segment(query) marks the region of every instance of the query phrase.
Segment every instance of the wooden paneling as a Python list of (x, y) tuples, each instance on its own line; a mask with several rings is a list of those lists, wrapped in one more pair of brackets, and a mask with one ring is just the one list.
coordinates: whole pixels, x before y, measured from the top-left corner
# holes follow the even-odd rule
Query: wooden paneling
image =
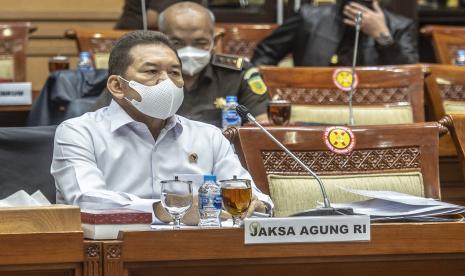
[(52, 38), (54, 39), (30, 39), (28, 44), (27, 51), (27, 56), (30, 57), (37, 56), (42, 57), (46, 57), (55, 55), (60, 54), (67, 56), (75, 56), (78, 54), (75, 41), (70, 39)]
[[(41, 90), (49, 73), (48, 72), (48, 62), (49, 56), (32, 56), (28, 57), (26, 65), (27, 71), (26, 73), (28, 81), (32, 81), (32, 89), (37, 91)], [(75, 56), (69, 58), (70, 62), (70, 68), (76, 68), (78, 58)]]
[(108, 12), (120, 12), (123, 4), (124, 0), (65, 0), (67, 1), (59, 0), (43, 0), (39, 1), (23, 0), (2, 0), (1, 3), (3, 12), (15, 12), (19, 10), (25, 12), (61, 12), (66, 11), (73, 12), (95, 12), (96, 9), (100, 10), (104, 10)]
[(463, 234), (465, 223), (415, 223), (387, 224), (372, 224), (370, 242), (289, 244), (278, 244), (244, 245), (244, 233), (242, 229), (226, 229), (132, 232), (120, 233), (120, 238), (123, 242), (122, 262), (124, 262), (124, 275), (214, 275), (218, 274), (226, 275), (362, 275), (460, 275), (465, 269), (465, 238)]
[(76, 61), (78, 54), (78, 49), (75, 41), (64, 37), (65, 30), (72, 28), (84, 28), (106, 30), (111, 30), (122, 11), (124, 0), (43, 0), (39, 1), (21, 0), (1, 0), (0, 22), (17, 21), (29, 21), (38, 28), (36, 32), (30, 35), (29, 43), (27, 49), (27, 70), (26, 80), (32, 82), (33, 90), (40, 90), (43, 86), (48, 75), (48, 58), (58, 54), (70, 56), (70, 69), (76, 68)]

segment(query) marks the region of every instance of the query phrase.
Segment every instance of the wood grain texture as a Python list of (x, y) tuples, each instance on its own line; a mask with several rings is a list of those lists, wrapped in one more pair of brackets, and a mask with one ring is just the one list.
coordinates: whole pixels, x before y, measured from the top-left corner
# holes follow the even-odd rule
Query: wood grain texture
[(71, 232), (77, 232), (81, 231), (80, 211), (78, 207), (65, 205), (53, 205), (49, 206), (45, 206), (24, 208), (0, 208), (0, 215), (2, 222), (0, 225), (0, 234), (9, 233), (19, 234), (24, 233), (48, 233)]
[(123, 262), (122, 255), (123, 245), (121, 241), (109, 241), (107, 242), (103, 242), (103, 250), (102, 254), (103, 264), (103, 276), (110, 276), (123, 275)]
[(312, 259), (306, 258), (258, 259), (226, 262), (213, 260), (201, 262), (191, 262), (183, 261), (181, 266), (178, 262), (136, 263), (126, 265), (126, 275), (136, 276), (151, 275), (173, 275), (177, 276), (206, 275), (252, 275), (320, 275), (343, 276), (351, 275), (382, 276), (403, 276), (420, 275), (424, 276), (431, 275), (462, 275), (465, 269), (464, 256), (455, 255), (451, 256), (439, 255), (410, 255), (399, 257), (388, 255), (383, 258), (378, 257), (374, 258), (368, 256), (362, 257), (326, 258), (318, 258)]
[(51, 233), (12, 234), (0, 234), (0, 243), (1, 247), (0, 254), (0, 265), (31, 264), (43, 264), (83, 262), (83, 236), (82, 231), (77, 232)]
[(218, 23), (215, 27), (223, 29), (221, 40), (221, 49), (217, 49), (222, 52), (221, 53), (244, 56), (250, 59), (257, 44), (272, 33), (276, 29), (277, 25), (275, 24), (248, 24), (226, 23)]
[(433, 48), (434, 48), (437, 60), (442, 64), (452, 64), (455, 57), (455, 52), (465, 46), (465, 27), (456, 27), (442, 26), (440, 27), (433, 27), (429, 29), (430, 33), (432, 34)]
[(244, 245), (244, 233), (242, 229), (185, 230), (173, 231), (123, 232), (120, 237), (123, 242), (123, 259), (125, 263), (136, 262), (178, 261), (227, 260), (254, 260), (264, 258), (288, 258), (292, 262), (291, 258), (319, 258), (353, 256), (375, 256), (415, 254), (465, 254), (465, 223), (414, 223), (396, 224), (372, 224), (371, 237), (371, 242), (337, 243), (289, 244), (259, 245)]

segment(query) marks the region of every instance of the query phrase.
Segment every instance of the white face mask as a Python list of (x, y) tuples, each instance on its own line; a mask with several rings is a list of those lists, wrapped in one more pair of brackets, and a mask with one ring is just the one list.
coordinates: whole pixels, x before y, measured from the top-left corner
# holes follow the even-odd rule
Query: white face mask
[(167, 119), (175, 114), (183, 102), (184, 92), (182, 87), (180, 88), (175, 85), (171, 79), (167, 79), (153, 86), (147, 86), (135, 81), (128, 81), (121, 77), (119, 77), (128, 83), (130, 87), (140, 94), (142, 100), (139, 102), (133, 99), (131, 100), (124, 98), (131, 103), (134, 107), (144, 114), (151, 117), (161, 119)]
[(182, 65), (182, 72), (187, 75), (192, 76), (198, 73), (204, 69), (210, 61), (211, 57), (211, 51), (204, 50), (189, 46), (182, 48), (177, 50), (179, 58), (181, 59)]

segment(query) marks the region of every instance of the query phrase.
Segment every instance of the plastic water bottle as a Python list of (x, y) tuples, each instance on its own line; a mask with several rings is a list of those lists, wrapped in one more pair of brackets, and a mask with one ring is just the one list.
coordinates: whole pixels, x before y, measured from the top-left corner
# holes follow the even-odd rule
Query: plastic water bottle
[(456, 64), (454, 65), (465, 66), (465, 49), (459, 49), (461, 50), (457, 50), (455, 60), (454, 62)]
[(89, 52), (83, 51), (85, 52), (80, 52), (78, 65), (77, 66), (79, 71), (86, 72), (93, 71), (94, 69), (93, 63), (92, 61), (90, 52)]
[(238, 114), (235, 109), (238, 104), (236, 96), (227, 96), (226, 99), (226, 104), (222, 112), (222, 124), (223, 130), (229, 128), (227, 127), (236, 126), (241, 126), (241, 118)]
[(216, 181), (216, 176), (210, 175), (204, 175), (204, 182), (201, 186), (198, 191), (199, 213), (200, 217), (199, 226), (207, 228), (216, 228), (221, 227), (219, 218), (221, 211), (222, 207), (222, 203), (221, 190), (220, 185)]

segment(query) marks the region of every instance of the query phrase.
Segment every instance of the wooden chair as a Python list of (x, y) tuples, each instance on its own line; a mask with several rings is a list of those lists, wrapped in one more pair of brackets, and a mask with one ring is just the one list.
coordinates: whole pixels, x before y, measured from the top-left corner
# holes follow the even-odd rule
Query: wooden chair
[[(461, 113), (465, 114), (465, 68), (451, 65), (429, 65), (428, 70), (429, 72), (425, 80), (425, 84), (428, 97), (428, 102), (433, 112), (433, 120), (438, 121), (445, 117), (447, 114), (456, 113)], [(450, 135), (447, 135), (441, 138), (439, 151), (441, 156), (457, 156), (456, 150)]]
[(437, 58), (440, 63), (445, 64), (454, 64), (455, 55), (457, 50), (461, 49), (465, 49), (465, 27), (447, 26), (433, 25), (429, 25), (422, 28), (421, 33), (426, 36), (432, 38), (433, 45), (435, 52)]
[(244, 24), (224, 23), (220, 23), (216, 26), (224, 30), (221, 40), (221, 48), (217, 51), (222, 53), (243, 56), (251, 59), (254, 50), (257, 44), (272, 33), (272, 31), (278, 26), (275, 24)]
[(28, 39), (28, 34), (33, 32), (38, 28), (32, 26), (30, 22), (14, 22), (10, 23), (0, 23), (0, 82), (22, 82), (26, 81), (26, 50)]
[[(420, 122), (424, 121), (423, 68), (419, 65), (407, 65), (403, 66), (365, 67), (357, 67), (358, 85), (353, 97), (354, 115), (356, 124), (390, 124)], [(333, 82), (333, 76), (336, 68), (330, 67), (307, 67), (285, 68), (266, 66), (261, 66), (260, 71), (268, 88), (269, 94), (272, 99), (283, 99), (288, 100), (292, 103), (291, 122), (303, 122), (337, 124), (344, 124), (348, 122), (348, 104), (349, 92), (340, 90)]]
[[(65, 37), (76, 40), (79, 52), (83, 51), (87, 51), (91, 53), (93, 57), (93, 59), (96, 69), (108, 69), (108, 64), (109, 54), (113, 45), (116, 40), (129, 31), (113, 30), (98, 30), (76, 29), (70, 29), (65, 31)], [(222, 27), (215, 27), (215, 48), (218, 52), (222, 52), (224, 41), (223, 43), (223, 38), (225, 31)]]
[(94, 64), (96, 69), (108, 69), (108, 64), (109, 54), (113, 45), (116, 40), (128, 31), (106, 30), (98, 30), (76, 29), (70, 29), (65, 32), (65, 37), (76, 40), (79, 52), (83, 51), (87, 51), (91, 53), (93, 57)]
[[(345, 195), (338, 194), (336, 186), (361, 188), (377, 190), (391, 189), (434, 198), (440, 198), (440, 192), (438, 166), (438, 136), (441, 129), (438, 123), (415, 123), (417, 124), (397, 125), (369, 126), (365, 127), (357, 126), (352, 128), (356, 142), (353, 151), (348, 154), (337, 154), (329, 150), (323, 138), (326, 128), (321, 126), (301, 128), (289, 127), (271, 128), (267, 129), (284, 144), (306, 164), (322, 177), (329, 195), (334, 202), (347, 201), (355, 201), (353, 197)], [(276, 205), (282, 205), (283, 197), (287, 198), (288, 204), (300, 204), (301, 209), (314, 207), (315, 202), (309, 202), (301, 197), (305, 194), (312, 199), (321, 201), (321, 195), (317, 183), (295, 162), (289, 157), (260, 130), (254, 127), (237, 128), (226, 129), (225, 134), (232, 142), (244, 167), (249, 171), (257, 187), (266, 194), (270, 194)], [(278, 214), (287, 215), (289, 210), (281, 210), (276, 206)], [(307, 182), (296, 184), (290, 181), (301, 181), (303, 177)], [(300, 211), (294, 208), (294, 212)], [(422, 190), (420, 195), (418, 189)]]

